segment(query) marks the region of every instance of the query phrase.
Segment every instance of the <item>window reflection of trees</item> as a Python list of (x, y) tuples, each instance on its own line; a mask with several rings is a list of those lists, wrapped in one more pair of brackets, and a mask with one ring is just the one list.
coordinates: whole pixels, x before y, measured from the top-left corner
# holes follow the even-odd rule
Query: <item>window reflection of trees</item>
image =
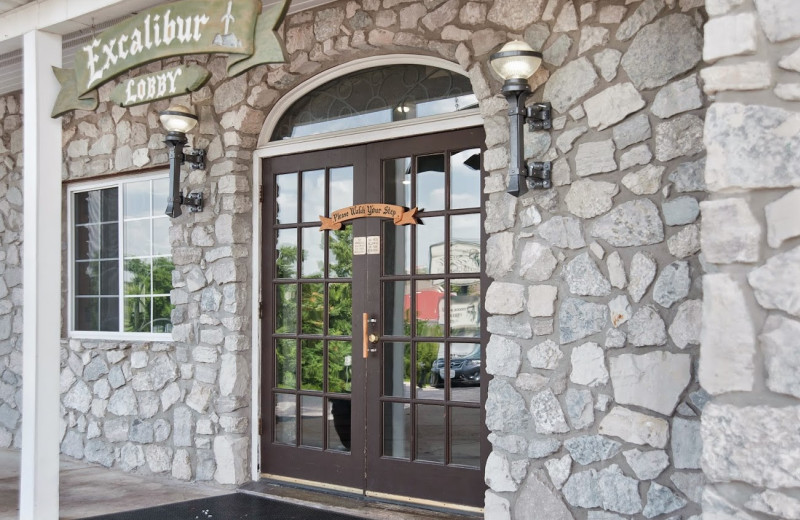
[(124, 282), (125, 306), (125, 319), (124, 323), (126, 332), (170, 332), (172, 327), (170, 317), (173, 306), (170, 301), (169, 292), (172, 285), (172, 271), (174, 267), (170, 258), (165, 257), (152, 258), (152, 267), (150, 258), (130, 258), (125, 260)]
[[(352, 226), (346, 226), (339, 230), (328, 232), (329, 248), (329, 283), (312, 282), (300, 284), (300, 318), (299, 329), (305, 334), (323, 335), (327, 324), (327, 336), (342, 337), (352, 336), (352, 282), (344, 279), (352, 277)], [(349, 393), (352, 379), (350, 361), (353, 352), (350, 339), (346, 341), (327, 340), (328, 392)], [(301, 385), (304, 390), (323, 390), (325, 367), (321, 340), (301, 340), (300, 362)], [(276, 291), (276, 314), (275, 333), (297, 334), (297, 283), (278, 284)], [(296, 339), (279, 339), (276, 346), (277, 385), (282, 388), (296, 388)], [(277, 248), (276, 273), (278, 279), (297, 279), (298, 247), (294, 245), (282, 245)], [(319, 265), (320, 272), (313, 274), (313, 278), (322, 279), (324, 265)], [(328, 293), (327, 302), (324, 295), (326, 284)]]

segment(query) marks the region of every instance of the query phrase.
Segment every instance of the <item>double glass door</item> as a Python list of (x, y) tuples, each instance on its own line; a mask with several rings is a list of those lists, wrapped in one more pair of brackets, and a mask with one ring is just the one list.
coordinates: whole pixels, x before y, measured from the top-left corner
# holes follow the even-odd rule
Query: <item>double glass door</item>
[[(269, 475), (319, 483), (373, 496), (410, 497), (418, 500), (474, 506), (483, 504), (483, 467), (488, 451), (481, 403), (485, 401), (482, 298), (482, 186), (481, 163), (482, 129), (474, 129), (266, 159), (265, 163), (263, 299), (263, 402), (262, 471)], [(347, 222), (341, 229), (320, 231), (321, 217), (351, 205), (381, 203), (419, 209), (417, 225), (396, 226), (392, 219), (362, 218)]]

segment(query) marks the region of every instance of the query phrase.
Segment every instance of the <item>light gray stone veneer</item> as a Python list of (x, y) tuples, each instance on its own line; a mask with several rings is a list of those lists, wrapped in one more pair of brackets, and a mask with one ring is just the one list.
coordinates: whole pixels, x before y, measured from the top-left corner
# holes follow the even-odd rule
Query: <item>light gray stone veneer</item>
[[(487, 473), (486, 518), (537, 518), (530, 511), (548, 512), (542, 517), (606, 519), (699, 515), (701, 473), (662, 466), (664, 458), (695, 461), (698, 444), (670, 442), (670, 433), (688, 431), (703, 420), (704, 436), (725, 443), (737, 438), (714, 421), (706, 428), (700, 388), (692, 368), (698, 357), (701, 315), (722, 326), (720, 301), (706, 305), (698, 278), (704, 273), (698, 254), (706, 214), (693, 221), (684, 193), (703, 205), (705, 189), (793, 187), (795, 140), (791, 110), (719, 102), (709, 114), (697, 81), (702, 50), (702, 13), (697, 2), (602, 0), (588, 7), (566, 0), (501, 0), (490, 4), (453, 0), (446, 2), (336, 2), (288, 16), (282, 29), (290, 59), (287, 64), (259, 67), (237, 78), (226, 78), (221, 57), (171, 58), (153, 67), (199, 60), (215, 74), (207, 87), (171, 101), (194, 105), (201, 117), (192, 144), (208, 150), (208, 170), (188, 173), (185, 188), (204, 190), (207, 211), (174, 220), (170, 233), (173, 250), (173, 341), (169, 343), (64, 341), (62, 379), (65, 430), (61, 449), (72, 456), (131, 471), (162, 473), (178, 478), (237, 484), (249, 478), (251, 348), (251, 268), (252, 157), (265, 116), (280, 96), (322, 70), (359, 58), (390, 53), (435, 55), (461, 65), (468, 73), (486, 121), (486, 270), (491, 279), (484, 304), (492, 340), (486, 351), (492, 373), (485, 410), (493, 448)], [(0, 446), (18, 444), (19, 419), (21, 286), (21, 133), (18, 96), (0, 97), (0, 191), (5, 189), (0, 272), (0, 335)], [(507, 40), (522, 37), (546, 54), (533, 99), (550, 101), (563, 126), (544, 137), (526, 132), (528, 160), (554, 159), (559, 166), (557, 187), (518, 199), (503, 193), (508, 156), (505, 101), (498, 96), (500, 81), (489, 73), (488, 56)], [(121, 109), (107, 101), (113, 83), (100, 91), (101, 110), (64, 117), (65, 178), (73, 180), (167, 164), (162, 129), (153, 115), (168, 102)], [(736, 283), (783, 312), (792, 296), (774, 293), (781, 276), (768, 268)], [(710, 481), (736, 475), (752, 479), (764, 461), (726, 461), (712, 452)], [(795, 38), (779, 17), (767, 14), (758, 25), (770, 38)], [(775, 367), (769, 375), (774, 388), (791, 395), (796, 382)], [(791, 226), (776, 224), (763, 235), (796, 247)], [(752, 509), (786, 507), (773, 496), (751, 501)], [(731, 388), (727, 375), (712, 375), (711, 394)], [(681, 405), (702, 415), (677, 424), (674, 409)], [(758, 0), (756, 14), (773, 12), (777, 1)], [(770, 342), (790, 327), (783, 324), (762, 332)], [(657, 366), (668, 365), (676, 380), (663, 383)], [(651, 385), (657, 381), (669, 390), (655, 402)], [(756, 120), (755, 127), (730, 128), (730, 120)], [(798, 62), (788, 54), (781, 62), (788, 71)], [(784, 354), (774, 347), (772, 367)], [(712, 491), (704, 503), (719, 503)], [(587, 470), (578, 460), (595, 460)], [(764, 211), (751, 211), (759, 223)], [(709, 372), (700, 365), (701, 383)], [(769, 424), (787, 424), (776, 416)]]

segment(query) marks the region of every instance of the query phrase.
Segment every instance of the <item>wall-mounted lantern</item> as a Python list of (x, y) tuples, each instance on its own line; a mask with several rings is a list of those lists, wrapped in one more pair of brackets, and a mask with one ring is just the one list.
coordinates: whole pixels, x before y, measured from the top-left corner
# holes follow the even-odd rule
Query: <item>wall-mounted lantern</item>
[(552, 187), (551, 162), (534, 162), (526, 163), (524, 155), (524, 123), (528, 124), (531, 131), (552, 129), (550, 102), (536, 103), (531, 106), (526, 106), (526, 100), (531, 93), (528, 78), (534, 74), (541, 64), (542, 54), (533, 50), (527, 43), (520, 41), (511, 41), (503, 46), (500, 50), (490, 56), (490, 62), (495, 71), (504, 81), (502, 92), (509, 104), (510, 134), (510, 156), (508, 193), (516, 196), (523, 195), (529, 189), (547, 189)]
[(203, 197), (201, 191), (195, 191), (184, 197), (180, 189), (180, 166), (186, 162), (190, 163), (193, 169), (205, 169), (205, 150), (199, 150), (193, 149), (191, 153), (184, 154), (183, 149), (187, 142), (186, 133), (192, 130), (198, 122), (198, 117), (187, 107), (180, 105), (174, 105), (165, 110), (160, 112), (159, 117), (163, 126), (168, 132), (165, 138), (165, 142), (169, 149), (170, 178), (169, 187), (170, 191), (167, 206), (165, 213), (173, 218), (180, 216), (182, 212), (179, 206), (184, 205), (189, 206), (191, 212), (201, 212), (203, 207)]

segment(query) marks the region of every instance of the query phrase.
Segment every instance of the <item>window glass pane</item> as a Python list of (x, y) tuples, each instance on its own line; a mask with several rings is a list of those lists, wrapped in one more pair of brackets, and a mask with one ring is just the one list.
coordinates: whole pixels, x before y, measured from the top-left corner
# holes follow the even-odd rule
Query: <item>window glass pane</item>
[(397, 397), (411, 397), (411, 347), (410, 343), (393, 343), (385, 342), (382, 349), (383, 357), (383, 374), (384, 378), (383, 395)]
[(481, 431), (480, 408), (451, 407), (450, 412), (450, 433), (451, 463), (478, 468), (480, 467), (480, 445)]
[(276, 343), (275, 356), (276, 378), (276, 384), (277, 388), (295, 389), (297, 380), (296, 375), (296, 339), (278, 339)]
[(302, 422), (301, 441), (301, 445), (317, 448), (323, 448), (323, 430), (325, 417), (323, 413), (323, 397), (305, 395), (301, 397), (301, 416)]
[(320, 283), (302, 284), (301, 311), (301, 330), (303, 334), (322, 334), (325, 315), (325, 311), (324, 284)]
[(302, 199), (302, 222), (308, 222), (319, 221), (319, 215), (325, 215), (325, 170), (302, 171), (302, 188), (303, 192)]
[(315, 227), (302, 229), (302, 248), (303, 246), (301, 274), (303, 278), (322, 278), (324, 275), (324, 242), (325, 234)]
[(108, 188), (100, 190), (101, 196), (102, 213), (100, 218), (104, 222), (115, 222), (119, 221), (119, 191), (117, 187), (112, 188)]
[(328, 400), (328, 450), (345, 451), (349, 452), (351, 447), (351, 401), (348, 399), (332, 398)]
[(105, 224), (101, 224), (101, 248), (100, 257), (106, 259), (113, 259), (118, 258), (119, 253), (118, 232), (119, 230), (118, 223)]
[(383, 160), (383, 203), (411, 207), (411, 157)]
[(298, 206), (298, 187), (297, 172), (275, 176), (277, 193), (276, 196), (276, 212), (277, 216), (276, 223), (281, 224), (293, 223), (297, 222)]
[(410, 459), (411, 433), (411, 424), (410, 417), (405, 408), (407, 405), (403, 403), (384, 403), (383, 406), (383, 455), (389, 457), (404, 459)]
[(452, 155), (451, 160), (450, 207), (453, 209), (480, 207), (480, 203), (481, 191), (480, 187), (481, 173), (481, 158), (479, 149), (470, 149)]
[(480, 214), (474, 214), (451, 216), (450, 221), (451, 228), (450, 237), (450, 273), (479, 273), (481, 252), (480, 239)]
[(77, 295), (95, 295), (99, 294), (100, 278), (99, 270), (100, 266), (99, 262), (92, 261), (88, 262), (75, 262), (75, 291)]
[(324, 374), (323, 365), (324, 361), (323, 354), (323, 341), (319, 340), (301, 340), (301, 389), (306, 390), (315, 390), (322, 391)]
[(169, 294), (172, 289), (172, 272), (174, 268), (173, 264), (170, 258), (164, 257), (153, 258), (153, 294)]
[(352, 276), (352, 268), (353, 252), (352, 248), (353, 240), (353, 226), (346, 224), (342, 229), (328, 232), (329, 242), (329, 277), (334, 278), (348, 278)]
[(75, 297), (75, 314), (74, 318), (76, 330), (87, 331), (98, 330), (99, 316), (99, 298)]
[(351, 165), (346, 167), (334, 168), (330, 169), (330, 179), (329, 206), (332, 211), (353, 205), (353, 169)]
[(410, 304), (411, 282), (407, 281), (401, 282), (384, 282), (384, 335), (399, 336), (410, 336)]
[(171, 314), (173, 307), (171, 304), (169, 297), (153, 297), (153, 311), (151, 327), (151, 332), (156, 333), (168, 333), (172, 331)]
[(74, 247), (76, 260), (93, 259), (100, 259), (101, 239), (100, 225), (92, 224), (88, 224), (75, 227), (75, 240)]
[(124, 317), (125, 323), (125, 332), (150, 332), (151, 308), (152, 299), (149, 297), (129, 297), (125, 299), (125, 313)]
[(416, 228), (417, 239), (416, 244), (417, 248), (416, 255), (416, 273), (421, 274), (427, 273), (436, 274), (445, 273), (445, 233), (444, 229), (445, 217), (428, 217), (422, 219), (422, 225), (415, 226)]
[(119, 331), (119, 298), (115, 297), (112, 298), (104, 297), (99, 299), (99, 323), (98, 330), (103, 331)]
[(170, 218), (159, 218), (152, 219), (153, 229), (153, 255), (167, 255), (171, 254), (171, 248), (169, 232), (170, 226)]
[(100, 269), (100, 293), (104, 295), (119, 295), (119, 262), (116, 260), (103, 261), (99, 263)]
[(124, 295), (146, 295), (151, 294), (151, 260), (148, 258), (143, 259), (139, 258), (125, 260), (123, 277), (124, 283)]
[(282, 229), (277, 232), (276, 247), (276, 264), (277, 278), (297, 278), (297, 230), (293, 228), (291, 229)]
[(332, 283), (327, 287), (329, 288), (328, 297), (329, 301), (328, 308), (328, 334), (335, 336), (348, 336), (352, 335), (352, 285), (349, 283)]
[(449, 377), (451, 385), (451, 399), (456, 401), (469, 402), (480, 402), (480, 383), (482, 366), (481, 357), (481, 345), (477, 343), (455, 343), (450, 345), (450, 365)]
[(392, 220), (383, 222), (385, 247), (383, 255), (384, 265), (384, 273), (389, 275), (393, 274), (397, 275), (410, 274), (411, 236), (411, 231), (413, 226), (395, 226)]
[(415, 405), (416, 411), (416, 460), (444, 463), (445, 459), (445, 425), (444, 406), (423, 404)]
[(296, 429), (297, 425), (296, 414), (296, 396), (293, 394), (275, 394), (275, 427), (274, 432), (275, 438), (275, 442), (285, 444), (296, 445)]
[(137, 220), (124, 223), (125, 232), (124, 241), (125, 257), (142, 256), (149, 256), (151, 253), (150, 220)]
[(442, 280), (418, 280), (416, 283), (416, 295), (415, 299), (416, 307), (416, 335), (422, 337), (444, 337), (444, 295)]
[(296, 333), (297, 329), (297, 284), (281, 284), (276, 286), (276, 295), (275, 299), (276, 309), (276, 316), (275, 333)]
[(101, 195), (99, 189), (94, 191), (75, 193), (73, 198), (74, 204), (74, 223), (77, 225), (82, 224), (99, 222), (101, 218), (100, 209), (100, 203)]
[(150, 202), (151, 197), (150, 188), (150, 181), (141, 181), (137, 182), (129, 182), (124, 185), (124, 219), (147, 217), (151, 215)]
[[(152, 216), (163, 216), (167, 205), (167, 201), (169, 194), (169, 178), (164, 178), (162, 179), (157, 179), (152, 181)], [(170, 220), (164, 219), (168, 222)]]
[(443, 381), (441, 377), (441, 372), (444, 366), (445, 343), (423, 342), (416, 343), (416, 344), (416, 365), (417, 373), (416, 378), (417, 388), (417, 397), (421, 399), (430, 399), (443, 400), (444, 396), (444, 391), (438, 389), (443, 387)]
[(480, 298), (481, 294), (480, 279), (452, 279), (450, 285), (450, 336), (475, 337), (480, 337), (481, 305)]
[(422, 211), (435, 211), (444, 209), (445, 194), (444, 190), (445, 184), (445, 158), (443, 154), (434, 154), (436, 155), (423, 156), (417, 157), (416, 199), (416, 206)]
[(328, 341), (328, 391), (335, 393), (350, 393), (352, 382), (352, 356), (353, 350), (351, 341)]

